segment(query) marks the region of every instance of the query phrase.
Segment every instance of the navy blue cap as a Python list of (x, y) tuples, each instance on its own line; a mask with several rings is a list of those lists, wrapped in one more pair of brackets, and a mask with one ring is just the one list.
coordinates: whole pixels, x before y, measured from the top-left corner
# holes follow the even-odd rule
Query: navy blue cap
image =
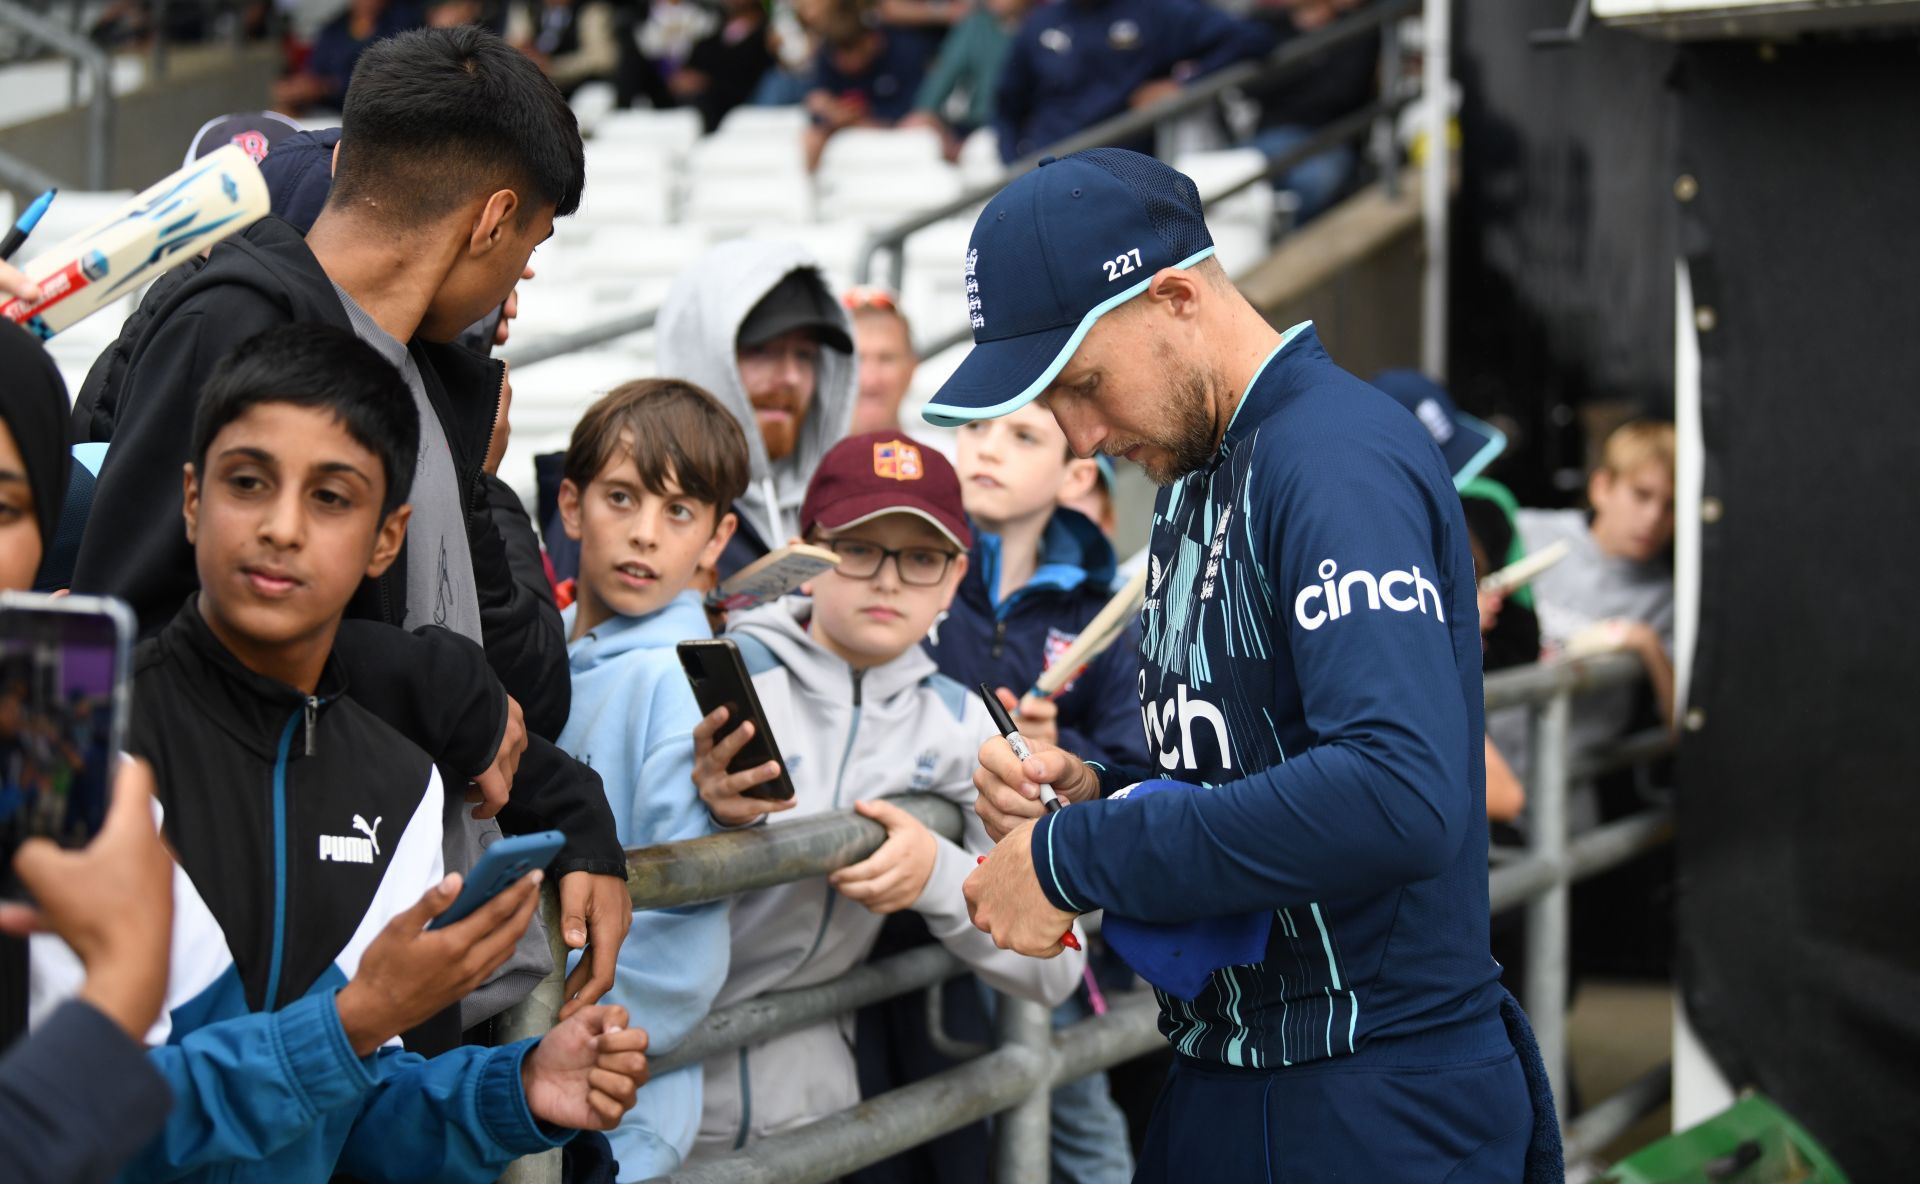
[(302, 235), (308, 232), (328, 198), (331, 189), (333, 152), (341, 136), (340, 128), (298, 132), (277, 144), (261, 164), (260, 170), (269, 192), (271, 213), (293, 225)]
[(228, 144), (239, 145), (258, 166), (271, 149), (301, 130), (301, 126), (291, 118), (271, 110), (217, 116), (201, 126), (190, 144), (184, 162), (189, 164)]
[(1150, 156), (1103, 147), (1041, 161), (1039, 167), (1011, 182), (986, 205), (975, 226), (965, 261), (965, 286), (975, 347), (921, 413), (929, 423), (946, 428), (1007, 414), (1029, 403), (1055, 379), (1100, 316), (1144, 291), (1161, 268), (1194, 266), (1214, 252), (1197, 189), (1191, 179)]
[(1443, 388), (1418, 371), (1401, 369), (1379, 372), (1372, 384), (1403, 405), (1417, 417), (1432, 436), (1451, 472), (1456, 489), (1466, 485), (1506, 449), (1507, 439), (1502, 430), (1459, 410), (1450, 396)]

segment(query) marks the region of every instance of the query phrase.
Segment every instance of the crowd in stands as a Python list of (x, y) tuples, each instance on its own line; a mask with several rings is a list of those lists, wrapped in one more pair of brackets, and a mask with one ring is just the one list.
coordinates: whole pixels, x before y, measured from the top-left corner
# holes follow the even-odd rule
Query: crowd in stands
[[(567, 96), (590, 81), (611, 84), (617, 106), (691, 107), (711, 133), (730, 110), (743, 105), (804, 105), (811, 122), (804, 136), (807, 165), (817, 168), (826, 140), (844, 128), (928, 127), (941, 133), (950, 161), (976, 131), (992, 135), (1002, 160), (1012, 163), (1125, 111), (1153, 104), (1223, 67), (1264, 55), (1291, 38), (1312, 32), (1368, 0), (1264, 0), (1231, 8), (1197, 0), (700, 0), (355, 0), (305, 42), (289, 42), (289, 70), (274, 90), (276, 107), (295, 116), (339, 111), (354, 62), (368, 44), (404, 29), (478, 22), (532, 56)], [(1319, 128), (1370, 103), (1378, 83), (1378, 40), (1363, 36), (1335, 49), (1319, 69), (1250, 92), (1259, 113), (1255, 128), (1222, 131), (1276, 159), (1301, 145)], [(1299, 217), (1311, 217), (1341, 196), (1356, 173), (1356, 149), (1347, 142), (1314, 154), (1286, 171), (1280, 183), (1300, 195)]]
[[(28, 843), (16, 866), (38, 907), (0, 906), (0, 931), (33, 937), (25, 974), (32, 1029), (0, 1062), (0, 1158), (32, 1179), (492, 1180), (513, 1158), (563, 1146), (574, 1178), (640, 1180), (808, 1123), (941, 1067), (922, 1009), (899, 1002), (812, 1026), (648, 1080), (647, 1057), (671, 1051), (714, 1009), (840, 976), (881, 951), (938, 941), (974, 973), (947, 993), (978, 1018), (1002, 991), (1084, 1019), (1127, 974), (1093, 952), (1034, 961), (1001, 949), (969, 923), (959, 884), (991, 843), (971, 807), (978, 747), (995, 732), (973, 686), (993, 687), (1024, 733), (1123, 764), (1144, 764), (1136, 646), (1124, 638), (1046, 699), (1029, 692), (1119, 584), (1112, 461), (1075, 457), (1051, 415), (1036, 406), (959, 431), (951, 460), (900, 420), (916, 362), (909, 321), (886, 290), (835, 291), (803, 247), (759, 238), (720, 243), (683, 270), (660, 311), (655, 370), (583, 404), (565, 453), (542, 457), (533, 515), (499, 477), (512, 420), (510, 375), (485, 349), (510, 334), (513, 296), (537, 247), (582, 201), (586, 157), (565, 91), (593, 78), (698, 107), (707, 126), (755, 94), (805, 95), (814, 143), (850, 124), (932, 121), (956, 133), (996, 126), (1008, 160), (1314, 27), (1344, 3), (1281, 3), (1250, 22), (1190, 0), (905, 0), (651, 5), (353, 2), (277, 92), (288, 108), (341, 110), (339, 130), (258, 133), (276, 214), (154, 284), (73, 403), (37, 341), (0, 325), (0, 588), (48, 586), (124, 599), (141, 624), (126, 765), (100, 838), (81, 852)], [(1641, 655), (1663, 719), (1672, 712), (1672, 429), (1639, 423), (1614, 434), (1589, 489), (1592, 511), (1523, 512), (1480, 474), (1499, 444), (1429, 381), (1380, 378), (1432, 432), (1469, 502), (1481, 574), (1557, 540), (1571, 556), (1526, 592), (1481, 603), (1488, 667), (1601, 648)], [(622, 851), (852, 807), (887, 831), (873, 856), (835, 873), (692, 908), (632, 912)], [(568, 964), (559, 1025), (540, 1039), (500, 1043), (494, 1024), (551, 969), (534, 872), (462, 920), (431, 928), (492, 842), (552, 829), (566, 838), (551, 867)], [(1054, 1094), (1054, 1179), (1092, 1184), (1130, 1178), (1129, 1121), (1099, 1073)], [(697, 707), (674, 648), (719, 631), (740, 649), (783, 761), (732, 769), (753, 728)], [(743, 566), (794, 540), (828, 548), (839, 564), (780, 601), (724, 617), (704, 595)], [(1348, 90), (1272, 96), (1275, 140), (1371, 97), (1357, 58)], [(1489, 823), (1524, 824), (1525, 753), (1489, 733)], [(863, 1179), (986, 1179), (978, 1130), (949, 1155)], [(967, 808), (957, 843), (887, 800), (903, 792), (941, 795)], [(333, 835), (371, 837), (367, 860), (314, 860)], [(107, 448), (96, 475), (68, 454), (79, 443)], [(62, 523), (69, 490), (86, 486), (79, 522)], [(1636, 706), (1596, 724), (1618, 735)]]

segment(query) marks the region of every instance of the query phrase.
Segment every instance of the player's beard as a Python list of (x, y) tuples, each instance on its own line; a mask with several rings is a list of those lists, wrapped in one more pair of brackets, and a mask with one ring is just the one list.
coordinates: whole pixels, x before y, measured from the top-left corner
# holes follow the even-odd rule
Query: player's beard
[(1208, 405), (1209, 377), (1199, 366), (1180, 360), (1171, 346), (1161, 341), (1155, 349), (1166, 373), (1173, 376), (1166, 403), (1168, 418), (1159, 438), (1148, 442), (1165, 460), (1142, 459), (1141, 466), (1151, 480), (1162, 486), (1168, 485), (1205, 466), (1216, 450), (1215, 427)]

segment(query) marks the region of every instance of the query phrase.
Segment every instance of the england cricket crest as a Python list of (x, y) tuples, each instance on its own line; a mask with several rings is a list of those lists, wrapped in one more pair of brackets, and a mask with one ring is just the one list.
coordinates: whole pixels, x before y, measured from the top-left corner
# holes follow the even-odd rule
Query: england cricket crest
[(917, 481), (925, 475), (924, 465), (918, 448), (897, 439), (892, 441), (878, 442), (873, 445), (873, 470), (876, 476), (901, 481)]

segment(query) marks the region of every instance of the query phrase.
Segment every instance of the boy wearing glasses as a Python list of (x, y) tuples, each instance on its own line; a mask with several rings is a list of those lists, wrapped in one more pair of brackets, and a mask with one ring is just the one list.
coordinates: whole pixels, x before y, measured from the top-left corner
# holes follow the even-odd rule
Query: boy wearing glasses
[[(953, 468), (940, 453), (895, 432), (852, 436), (827, 452), (809, 486), (799, 517), (805, 538), (836, 551), (841, 565), (813, 581), (807, 597), (793, 597), (736, 617), (729, 635), (739, 646), (797, 795), (787, 802), (766, 802), (742, 794), (778, 775), (773, 763), (732, 775), (725, 770), (752, 726), (745, 723), (714, 743), (726, 713), (717, 710), (695, 728), (694, 780), (715, 819), (727, 826), (755, 825), (771, 814), (802, 815), (853, 808), (887, 828), (888, 839), (871, 857), (822, 879), (782, 885), (734, 899), (730, 972), (714, 1006), (727, 1006), (773, 990), (820, 984), (863, 962), (887, 913), (919, 912), (933, 934), (995, 988), (1053, 1006), (1072, 993), (1084, 966), (1077, 952), (1042, 961), (1002, 951), (969, 923), (960, 885), (990, 843), (972, 807), (975, 753), (994, 730), (979, 697), (941, 674), (919, 644), (952, 600), (972, 541)], [(696, 1154), (724, 1151), (816, 1120), (860, 1101), (849, 1020), (829, 1020), (707, 1062), (704, 1110)], [(907, 793), (938, 794), (960, 804), (966, 829), (960, 845), (936, 835), (883, 797)]]

